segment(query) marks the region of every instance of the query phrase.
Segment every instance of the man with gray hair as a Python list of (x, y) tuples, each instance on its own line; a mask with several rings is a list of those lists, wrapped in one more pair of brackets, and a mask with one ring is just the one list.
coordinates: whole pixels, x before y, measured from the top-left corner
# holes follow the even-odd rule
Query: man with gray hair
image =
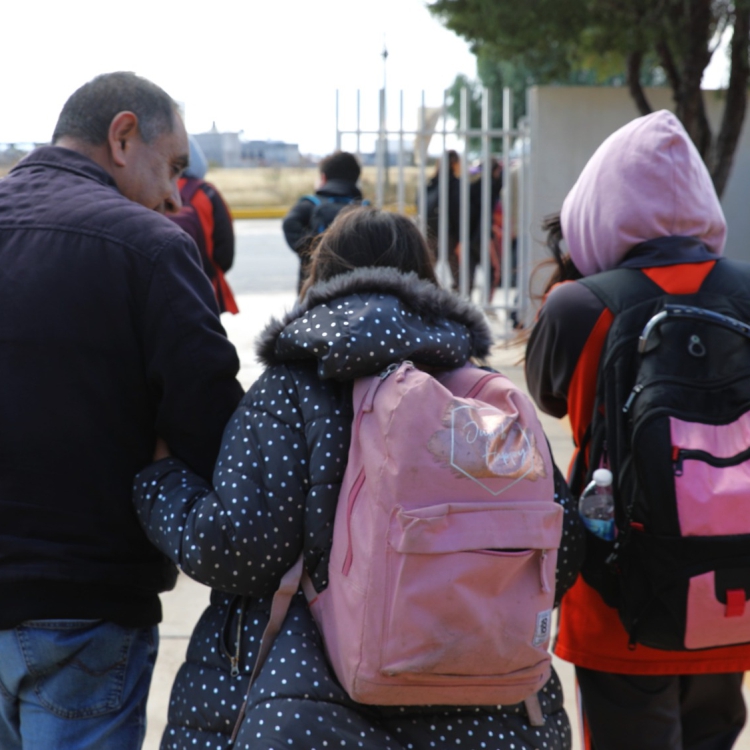
[(159, 593), (173, 587), (177, 571), (145, 538), (131, 504), (133, 476), (153, 458), (158, 438), (206, 479), (210, 479), (225, 424), (241, 398), (237, 354), (221, 326), (214, 296), (192, 239), (160, 213), (168, 201), (179, 201), (176, 182), (188, 161), (188, 139), (174, 101), (156, 85), (133, 74), (120, 72), (100, 75), (76, 91), (62, 108), (51, 145), (36, 149), (0, 181), (0, 597), (0, 745), (4, 749), (137, 750), (145, 735), (145, 706), (158, 645)]

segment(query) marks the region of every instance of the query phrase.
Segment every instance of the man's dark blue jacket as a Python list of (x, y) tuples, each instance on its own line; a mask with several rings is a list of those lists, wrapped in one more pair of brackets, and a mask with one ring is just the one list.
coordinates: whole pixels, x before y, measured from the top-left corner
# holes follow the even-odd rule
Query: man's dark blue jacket
[(154, 625), (162, 616), (157, 593), (174, 586), (175, 568), (149, 544), (138, 523), (131, 499), (133, 476), (151, 461), (157, 434), (165, 439), (173, 453), (210, 479), (224, 427), (243, 393), (236, 377), (239, 367), (237, 354), (221, 326), (213, 293), (192, 240), (168, 219), (125, 198), (105, 170), (81, 154), (58, 147), (40, 147), (0, 181), (0, 630), (12, 627), (24, 620), (46, 618), (101, 618), (129, 626)]

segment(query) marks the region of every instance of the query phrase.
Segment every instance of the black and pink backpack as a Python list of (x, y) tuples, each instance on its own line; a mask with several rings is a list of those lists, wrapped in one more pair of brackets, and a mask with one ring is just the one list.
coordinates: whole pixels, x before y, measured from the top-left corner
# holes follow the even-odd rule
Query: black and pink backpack
[(750, 368), (750, 266), (724, 259), (718, 261), (696, 293), (670, 296), (638, 269), (620, 268), (580, 280), (615, 314), (599, 364), (596, 402), (589, 435), (587, 472), (573, 473), (572, 489), (577, 492), (599, 466), (606, 465), (613, 471), (617, 535), (614, 542), (605, 542), (587, 533), (587, 558), (582, 575), (618, 612), (632, 643), (667, 650), (692, 650), (750, 642)]

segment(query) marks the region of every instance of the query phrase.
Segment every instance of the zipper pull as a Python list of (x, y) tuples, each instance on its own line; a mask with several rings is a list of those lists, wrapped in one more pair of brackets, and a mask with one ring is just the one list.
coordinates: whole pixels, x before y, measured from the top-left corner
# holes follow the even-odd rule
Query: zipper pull
[(234, 655), (230, 656), (230, 673), (232, 677), (238, 676), (240, 672), (241, 643), (242, 633), (243, 618), (245, 610), (246, 599), (243, 597), (241, 604), (237, 611), (237, 623), (235, 645), (235, 651)]
[(414, 368), (413, 362), (409, 360), (404, 360), (399, 363), (392, 363), (385, 368), (378, 376), (382, 381), (398, 370), (403, 368), (403, 372)]
[(632, 390), (626, 402), (622, 408), (622, 412), (627, 415), (633, 403), (638, 394), (642, 392), (645, 386), (642, 384), (636, 384)]
[(612, 568), (616, 570), (618, 556), (619, 552), (620, 542), (620, 537), (618, 536), (615, 540), (613, 548), (611, 552), (605, 560), (605, 565)]
[(358, 416), (358, 420), (361, 419), (362, 414), (372, 412), (375, 395), (378, 389), (391, 372), (387, 371), (394, 365), (391, 365), (387, 370), (379, 374), (377, 378), (373, 378), (365, 395), (362, 401), (361, 408)]
[(403, 378), (403, 373), (415, 366), (411, 361), (406, 360), (399, 363), (392, 363), (385, 368), (372, 382), (362, 402), (361, 411), (368, 413), (373, 410), (373, 404), (376, 392), (382, 383), (391, 375), (403, 367), (401, 378)]
[(384, 380), (398, 369), (401, 363), (390, 363), (378, 376), (382, 382)]
[(685, 451), (677, 446), (672, 446), (672, 461), (674, 469), (674, 476), (683, 476), (683, 462)]

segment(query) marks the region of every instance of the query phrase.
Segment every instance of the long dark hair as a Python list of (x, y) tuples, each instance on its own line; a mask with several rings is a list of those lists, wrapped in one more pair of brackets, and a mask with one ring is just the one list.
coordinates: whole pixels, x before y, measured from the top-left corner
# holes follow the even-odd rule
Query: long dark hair
[(562, 249), (563, 235), (559, 212), (543, 217), (542, 228), (546, 233), (546, 244), (553, 257), (537, 265), (534, 274), (553, 264), (554, 268), (545, 286), (543, 294), (547, 293), (553, 285), (563, 281), (581, 279), (582, 275), (572, 261), (569, 254)]
[[(550, 252), (552, 257), (542, 261), (535, 267), (532, 273), (532, 282), (529, 286), (533, 286), (533, 278), (536, 274), (544, 272), (549, 274), (541, 294), (533, 295), (535, 300), (541, 303), (552, 287), (559, 282), (579, 279), (583, 276), (572, 261), (569, 254), (562, 247), (564, 240), (559, 212), (544, 217), (541, 227), (546, 233), (546, 245)], [(520, 330), (513, 342), (518, 345), (526, 345), (531, 333), (531, 327), (527, 327)], [(522, 364), (524, 360), (523, 354), (516, 364)], [(551, 273), (547, 272), (551, 265), (553, 267)]]
[[(460, 158), (457, 151), (453, 149), (446, 151), (449, 178), (455, 175), (455, 171), (460, 162)], [(442, 163), (442, 157), (439, 157), (435, 163), (434, 170), (429, 182), (432, 185), (437, 185), (439, 181), (440, 168)]]
[(309, 276), (300, 293), (302, 298), (311, 285), (360, 267), (391, 267), (403, 272), (414, 272), (420, 278), (425, 279), (437, 285), (437, 280), (429, 251), (423, 236), (413, 221), (406, 216), (370, 207), (359, 207), (343, 208), (328, 228), (318, 239), (312, 251)]

